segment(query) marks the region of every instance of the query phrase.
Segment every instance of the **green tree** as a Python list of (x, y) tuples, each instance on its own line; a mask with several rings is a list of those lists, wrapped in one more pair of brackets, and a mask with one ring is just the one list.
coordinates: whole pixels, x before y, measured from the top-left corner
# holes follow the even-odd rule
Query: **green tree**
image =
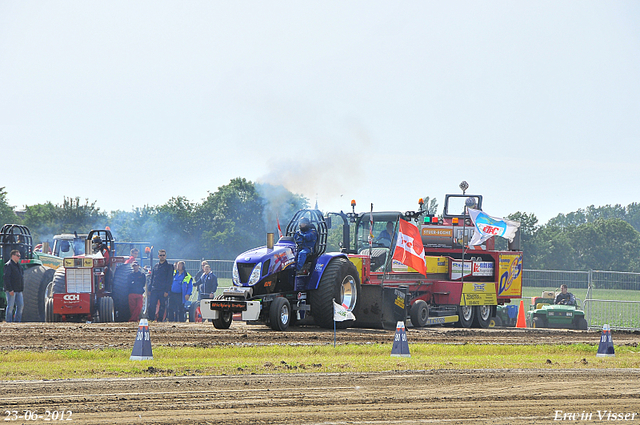
[(19, 224), (20, 221), (18, 216), (14, 213), (14, 208), (8, 204), (7, 193), (3, 186), (0, 190), (0, 225), (9, 224)]
[(263, 219), (263, 202), (257, 192), (254, 183), (243, 178), (235, 178), (227, 185), (219, 187), (215, 193), (211, 193), (195, 211), (197, 226), (200, 231), (200, 245), (203, 251), (202, 255), (220, 259), (234, 259), (239, 253), (264, 243), (266, 231)]
[(640, 234), (631, 225), (619, 218), (605, 219), (599, 218), (591, 222), (578, 226), (570, 232), (575, 254), (573, 258), (578, 269), (583, 270), (593, 269), (598, 270), (625, 271), (633, 272), (639, 271), (638, 254), (640, 250)]

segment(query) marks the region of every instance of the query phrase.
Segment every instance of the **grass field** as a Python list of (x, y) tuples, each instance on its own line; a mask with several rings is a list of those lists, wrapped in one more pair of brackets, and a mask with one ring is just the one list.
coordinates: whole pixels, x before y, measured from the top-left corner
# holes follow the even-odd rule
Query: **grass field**
[[(632, 301), (640, 301), (640, 291), (630, 290), (606, 289), (596, 289), (598, 288), (592, 290), (592, 297), (596, 299), (607, 300)], [(559, 288), (547, 287), (523, 287), (523, 296), (525, 299), (525, 305), (529, 299), (529, 303), (532, 296), (540, 296), (543, 291), (554, 291), (559, 290)], [(573, 293), (578, 298), (582, 301), (586, 299), (587, 288), (569, 288), (569, 292)]]
[(62, 350), (39, 352), (17, 350), (0, 352), (0, 376), (7, 380), (15, 380), (163, 376), (262, 374), (271, 373), (368, 372), (401, 370), (450, 369), (570, 368), (640, 368), (640, 349), (626, 346), (616, 347), (616, 358), (596, 358), (597, 345), (582, 344), (564, 345), (479, 345), (411, 344), (411, 358), (390, 357), (391, 344), (368, 344), (363, 345), (318, 346), (257, 346), (251, 347), (183, 348), (161, 347), (154, 349), (154, 359), (145, 361), (129, 361), (131, 350), (108, 349), (102, 350)]

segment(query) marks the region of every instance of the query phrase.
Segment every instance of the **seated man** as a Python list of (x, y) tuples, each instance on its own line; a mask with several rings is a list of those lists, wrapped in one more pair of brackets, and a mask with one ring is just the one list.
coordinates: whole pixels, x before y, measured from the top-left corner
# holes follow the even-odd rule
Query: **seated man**
[(386, 229), (380, 232), (378, 236), (374, 239), (373, 243), (386, 248), (390, 248), (393, 240), (394, 228), (394, 224), (391, 220), (386, 223)]
[(309, 218), (303, 217), (299, 223), (299, 229), (294, 236), (294, 240), (297, 246), (296, 271), (297, 273), (301, 273), (308, 256), (312, 253), (317, 239), (317, 231), (310, 223)]
[(562, 284), (560, 287), (561, 291), (561, 293), (556, 296), (554, 304), (569, 305), (575, 305), (575, 298), (573, 294), (568, 292), (568, 288), (566, 284)]

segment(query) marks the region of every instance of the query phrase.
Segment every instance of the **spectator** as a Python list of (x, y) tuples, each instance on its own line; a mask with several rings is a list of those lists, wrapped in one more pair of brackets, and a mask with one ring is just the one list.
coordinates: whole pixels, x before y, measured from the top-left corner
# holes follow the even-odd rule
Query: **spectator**
[(145, 291), (146, 281), (146, 275), (140, 271), (139, 263), (133, 262), (132, 266), (133, 270), (129, 275), (128, 279), (129, 285), (129, 296), (128, 296), (130, 312), (131, 315), (129, 321), (135, 322), (139, 320), (143, 305), (143, 295)]
[(158, 320), (163, 322), (168, 298), (173, 279), (173, 265), (166, 261), (166, 251), (162, 248), (158, 253), (159, 262), (154, 265), (152, 269), (149, 288), (150, 292), (148, 308), (148, 317), (150, 321)]
[(198, 300), (207, 299), (211, 299), (215, 297), (215, 293), (217, 289), (218, 285), (217, 276), (213, 273), (209, 264), (204, 265), (204, 271), (201, 277), (197, 281), (199, 294), (198, 295)]
[(178, 261), (176, 264), (176, 270), (174, 274), (169, 297), (169, 304), (168, 321), (185, 321), (185, 312), (184, 305), (191, 295), (193, 283), (191, 275), (186, 270), (184, 261)]
[(139, 257), (139, 250), (136, 248), (134, 248), (130, 250), (130, 257), (126, 260), (124, 264), (131, 264), (137, 261), (138, 255)]
[(208, 262), (203, 260), (201, 263), (201, 268), (197, 273), (194, 278), (194, 282), (195, 280), (197, 282), (203, 274), (204, 272), (205, 265), (206, 265), (210, 264)]
[[(24, 303), (23, 295), (24, 285), (23, 270), (19, 262), (20, 262), (21, 254), (16, 248), (10, 252), (11, 259), (4, 264), (4, 291), (8, 294), (6, 316), (6, 322), (21, 322)], [(13, 310), (15, 304), (15, 316)]]
[(556, 296), (554, 304), (569, 305), (575, 305), (575, 298), (573, 294), (568, 292), (568, 288), (566, 284), (563, 284), (560, 286), (561, 292)]
[(310, 222), (308, 218), (304, 217), (299, 221), (299, 229), (294, 236), (294, 240), (297, 246), (297, 253), (296, 270), (298, 274), (305, 274), (303, 271), (303, 266), (305, 265), (307, 258), (313, 251), (317, 238), (317, 232), (314, 226)]

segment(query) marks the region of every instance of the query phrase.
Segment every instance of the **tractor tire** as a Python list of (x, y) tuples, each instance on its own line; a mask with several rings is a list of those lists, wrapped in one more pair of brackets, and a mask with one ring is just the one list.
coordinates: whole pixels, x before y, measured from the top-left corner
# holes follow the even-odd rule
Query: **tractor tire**
[(112, 291), (112, 300), (115, 310), (115, 321), (120, 322), (125, 322), (130, 320), (130, 312), (128, 299), (129, 291), (129, 285), (128, 278), (132, 270), (131, 264), (118, 264), (113, 274)]
[(272, 301), (270, 307), (269, 311), (269, 315), (270, 325), (273, 330), (278, 331), (286, 331), (288, 328), (290, 323), (292, 312), (291, 307), (289, 302), (286, 298), (282, 297), (278, 297)]
[(53, 308), (54, 308), (53, 303), (54, 283), (52, 279), (47, 286), (45, 292), (45, 309), (44, 307), (45, 313), (45, 322), (60, 322), (62, 317), (58, 314), (55, 314)]
[(200, 310), (200, 303), (197, 301), (193, 301), (195, 302), (192, 302), (189, 308), (189, 322), (202, 323), (203, 321), (202, 316)]
[(544, 318), (539, 316), (536, 316), (532, 318), (531, 327), (534, 328), (546, 328), (546, 322)]
[(457, 306), (459, 319), (456, 323), (456, 327), (469, 328), (473, 325), (475, 318), (476, 309), (472, 306)]
[(475, 312), (474, 317), (473, 327), (482, 328), (488, 328), (490, 324), (492, 308), (489, 306), (484, 305), (482, 306), (475, 306), (474, 308)]
[(428, 304), (423, 300), (416, 300), (410, 309), (410, 316), (413, 327), (425, 327), (429, 317), (429, 311)]
[[(221, 312), (218, 318), (212, 320), (213, 326), (217, 329), (227, 329), (231, 326), (233, 319), (233, 314), (230, 310), (226, 312)], [(215, 297), (215, 299), (222, 299), (221, 295)]]
[(115, 321), (114, 301), (111, 297), (107, 296), (98, 299), (98, 304), (99, 322), (104, 323), (110, 323)]
[(46, 287), (53, 277), (54, 270), (40, 265), (31, 267), (24, 271), (24, 289), (23, 293), (24, 301), (24, 306), (22, 318), (22, 322), (43, 322), (45, 319), (45, 311), (44, 313)]
[(503, 323), (500, 317), (498, 316), (494, 316), (496, 317), (491, 318), (489, 325), (490, 328), (498, 327), (502, 327), (503, 325)]
[(575, 329), (580, 330), (588, 330), (588, 324), (586, 320), (584, 317), (580, 317), (576, 319), (575, 324)]
[(59, 267), (55, 272), (52, 281), (52, 290), (51, 297), (53, 294), (66, 293), (66, 269), (63, 267)]
[[(311, 313), (316, 324), (327, 329), (333, 328), (334, 324), (333, 319), (334, 315), (333, 300), (348, 306), (347, 310), (353, 312), (357, 307), (358, 298), (360, 293), (360, 287), (359, 276), (355, 265), (345, 258), (339, 257), (330, 261), (324, 272), (316, 290), (310, 291), (309, 295), (309, 299), (311, 307)], [(335, 323), (337, 328), (344, 329), (353, 324), (353, 321), (343, 321)]]

